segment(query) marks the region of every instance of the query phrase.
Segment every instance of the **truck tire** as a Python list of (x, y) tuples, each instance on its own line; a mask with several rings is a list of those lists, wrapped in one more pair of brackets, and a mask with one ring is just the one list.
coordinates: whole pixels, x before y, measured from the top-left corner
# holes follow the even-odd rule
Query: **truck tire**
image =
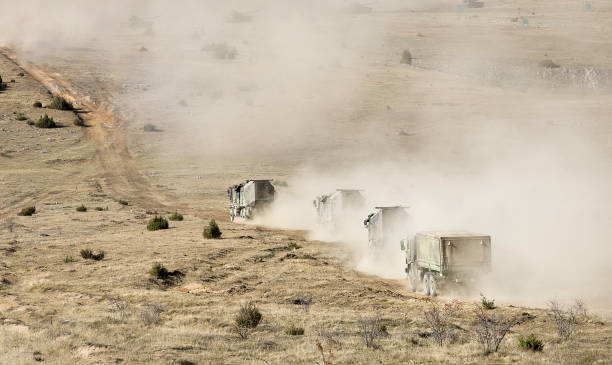
[(416, 271), (416, 268), (414, 264), (410, 264), (412, 265), (409, 265), (408, 273), (408, 277), (409, 287), (411, 292), (416, 292), (417, 289), (418, 279)]
[(425, 273), (424, 276), (423, 280), (424, 286), (424, 290), (423, 294), (427, 296), (431, 295), (430, 294), (430, 283), (429, 276), (430, 278), (430, 273)]
[(433, 297), (437, 296), (437, 286), (435, 276), (433, 273), (430, 273), (429, 276), (429, 283), (430, 295)]

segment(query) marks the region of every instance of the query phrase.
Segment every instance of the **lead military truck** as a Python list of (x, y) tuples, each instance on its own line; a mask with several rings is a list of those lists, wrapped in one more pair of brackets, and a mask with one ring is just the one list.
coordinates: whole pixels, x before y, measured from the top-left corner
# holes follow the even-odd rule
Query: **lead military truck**
[(270, 180), (258, 180), (250, 179), (240, 184), (234, 185), (228, 188), (227, 194), (230, 201), (230, 218), (232, 222), (237, 217), (248, 219), (252, 218), (255, 212), (260, 212), (264, 210), (274, 201), (275, 193), (275, 189)]
[(415, 292), (422, 283), (425, 295), (437, 296), (437, 286), (438, 282), (443, 280), (458, 283), (467, 283), (477, 280), (480, 275), (491, 271), (491, 238), (487, 235), (464, 232), (419, 232), (413, 238), (401, 240), (400, 245), (406, 256), (406, 265), (405, 269), (411, 291)]

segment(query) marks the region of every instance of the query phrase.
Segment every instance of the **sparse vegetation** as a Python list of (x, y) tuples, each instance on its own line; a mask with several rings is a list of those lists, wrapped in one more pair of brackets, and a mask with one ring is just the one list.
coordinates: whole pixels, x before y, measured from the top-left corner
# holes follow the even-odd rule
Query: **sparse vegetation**
[(293, 250), (298, 249), (299, 249), (302, 247), (295, 242), (292, 241), (287, 244), (287, 246), (288, 248)]
[(52, 101), (48, 106), (47, 104), (47, 108), (51, 109), (64, 110), (74, 110), (74, 108), (72, 104), (62, 97), (60, 96), (55, 96)]
[(241, 307), (238, 313), (234, 319), (234, 328), (239, 336), (243, 339), (247, 338), (251, 330), (257, 327), (262, 319), (262, 314), (253, 302), (249, 302)]
[(104, 208), (99, 206), (94, 208), (96, 209), (94, 210), (99, 211), (108, 211), (108, 207), (106, 207)]
[(155, 125), (148, 123), (143, 126), (143, 130), (146, 132), (153, 132), (158, 131), (157, 127)]
[(76, 207), (76, 211), (79, 212), (85, 212), (87, 211), (87, 207), (82, 204), (81, 205)]
[(183, 216), (177, 212), (174, 212), (174, 213), (170, 215), (168, 219), (171, 221), (183, 221)]
[(129, 203), (127, 201), (120, 199), (119, 198), (118, 203), (125, 206), (129, 205)]
[(530, 335), (526, 336), (521, 335), (518, 340), (519, 342), (519, 347), (523, 350), (536, 352), (537, 351), (542, 351), (544, 346), (542, 341), (533, 334), (528, 334)]
[(490, 316), (482, 306), (478, 306), (474, 311), (475, 316), (474, 320), (473, 329), (475, 333), (477, 342), (482, 348), (484, 354), (487, 355), (493, 352), (497, 352), (501, 343), (511, 328), (520, 323), (517, 317), (505, 317), (500, 314)]
[(151, 276), (157, 279), (163, 280), (167, 280), (169, 277), (169, 272), (161, 263), (155, 262), (157, 263), (154, 263), (149, 273)]
[(586, 310), (582, 301), (577, 299), (574, 304), (564, 309), (557, 301), (548, 301), (549, 315), (555, 322), (558, 335), (564, 340), (567, 340), (573, 336), (579, 321), (579, 316), (586, 316)]
[(36, 209), (34, 206), (30, 206), (22, 209), (18, 214), (20, 216), (31, 216), (36, 213)]
[(400, 63), (405, 64), (411, 65), (413, 59), (411, 54), (409, 50), (407, 50), (407, 49), (403, 51), (402, 54), (401, 58)]
[(46, 114), (45, 115), (40, 117), (38, 121), (35, 124), (36, 127), (41, 128), (55, 128), (58, 126), (57, 125), (53, 119)]
[(74, 119), (73, 124), (76, 126), (81, 126), (81, 127), (85, 126), (85, 124), (83, 120), (82, 119), (77, 117), (77, 118)]
[(42, 108), (42, 103), (39, 101), (37, 101), (33, 103), (33, 107), (38, 108)]
[(87, 259), (98, 261), (102, 260), (105, 256), (105, 252), (101, 250), (98, 251), (98, 253), (93, 253), (95, 252), (90, 249), (84, 249), (80, 251), (80, 254), (82, 258)]
[(15, 120), (20, 121), (28, 120), (26, 119), (28, 118), (22, 115), (17, 115), (19, 116), (15, 117)]
[(147, 230), (149, 231), (153, 231), (167, 229), (169, 228), (168, 220), (161, 216), (156, 216), (152, 218), (148, 222), (147, 226)]
[(63, 261), (65, 263), (71, 263), (77, 261), (71, 256), (66, 256)]
[(310, 306), (312, 302), (312, 296), (309, 294), (302, 293), (300, 294), (299, 294), (293, 299), (292, 303), (296, 305), (300, 305), (304, 310), (305, 312), (309, 312)]
[(378, 316), (368, 318), (362, 318), (359, 322), (359, 326), (362, 337), (367, 348), (377, 348), (378, 346), (375, 342), (377, 338), (381, 334), (380, 317)]
[(496, 308), (495, 307), (494, 301), (495, 300), (486, 298), (482, 293), (481, 296), (481, 305), (483, 309), (491, 310)]
[(208, 226), (204, 229), (203, 234), (204, 238), (209, 239), (217, 239), (221, 237), (222, 233), (215, 220), (211, 219)]
[(163, 307), (153, 304), (146, 304), (141, 311), (140, 316), (141, 320), (147, 325), (153, 325), (161, 323), (161, 313), (164, 312)]
[(286, 334), (292, 336), (300, 336), (304, 334), (304, 329), (305, 328), (296, 326), (293, 324), (291, 324), (285, 331)]
[(452, 325), (451, 320), (455, 313), (461, 310), (461, 305), (457, 300), (446, 304), (441, 308), (437, 305), (433, 305), (430, 309), (424, 311), (424, 319), (431, 331), (431, 336), (435, 343), (441, 346), (451, 337)]

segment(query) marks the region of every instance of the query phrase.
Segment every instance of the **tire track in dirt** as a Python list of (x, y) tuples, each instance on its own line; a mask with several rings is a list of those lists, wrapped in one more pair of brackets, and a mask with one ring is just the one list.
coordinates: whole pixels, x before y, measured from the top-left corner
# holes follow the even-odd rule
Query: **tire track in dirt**
[(102, 170), (98, 176), (104, 182), (106, 193), (116, 199), (126, 199), (143, 207), (160, 208), (169, 208), (173, 199), (169, 194), (155, 190), (148, 179), (139, 172), (135, 165), (127, 146), (121, 124), (114, 115), (112, 108), (99, 106), (88, 96), (81, 93), (59, 74), (27, 61), (18, 58), (17, 54), (12, 49), (0, 47), (0, 53), (13, 62), (38, 81), (54, 95), (62, 96), (79, 108), (79, 115), (88, 126), (88, 134), (95, 143), (96, 155), (101, 164)]

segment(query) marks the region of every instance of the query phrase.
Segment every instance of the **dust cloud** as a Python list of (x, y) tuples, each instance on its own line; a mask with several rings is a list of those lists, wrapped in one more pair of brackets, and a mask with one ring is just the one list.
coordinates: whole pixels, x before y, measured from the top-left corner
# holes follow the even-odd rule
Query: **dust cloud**
[[(612, 210), (609, 88), (551, 84), (541, 73), (537, 62), (552, 56), (573, 67), (589, 67), (603, 75), (611, 68), (609, 54), (594, 46), (580, 46), (574, 55), (566, 31), (599, 42), (598, 29), (566, 24), (569, 14), (547, 2), (487, 2), (488, 13), (459, 12), (461, 1), (381, 1), (371, 5), (372, 14), (351, 14), (349, 1), (206, 1), (14, 2), (0, 17), (0, 43), (11, 45), (27, 59), (57, 67), (64, 65), (66, 74), (89, 74), (94, 81), (111, 85), (109, 95), (90, 90), (94, 97), (113, 108), (128, 128), (139, 129), (145, 123), (154, 123), (165, 131), (156, 149), (161, 155), (172, 150), (191, 158), (222, 158), (228, 169), (248, 163), (256, 176), (261, 164), (278, 165), (290, 175), (271, 211), (257, 221), (276, 227), (309, 230), (313, 239), (341, 242), (354, 250), (355, 268), (394, 279), (403, 277), (402, 259), (398, 246), (389, 248), (384, 261), (367, 258), (367, 234), (361, 223), (374, 206), (407, 205), (416, 230), (468, 230), (492, 235), (493, 273), (481, 285), (482, 292), (501, 300), (540, 303), (546, 299), (578, 297), (608, 303), (611, 297), (606, 281), (612, 274), (609, 264)], [(312, 199), (339, 188), (363, 188), (369, 209), (354, 214), (354, 228), (333, 233), (320, 230)], [(526, 28), (512, 22), (520, 8), (547, 14), (541, 21), (547, 28), (534, 40)], [(398, 64), (402, 50), (410, 48), (415, 56), (414, 66)]]

